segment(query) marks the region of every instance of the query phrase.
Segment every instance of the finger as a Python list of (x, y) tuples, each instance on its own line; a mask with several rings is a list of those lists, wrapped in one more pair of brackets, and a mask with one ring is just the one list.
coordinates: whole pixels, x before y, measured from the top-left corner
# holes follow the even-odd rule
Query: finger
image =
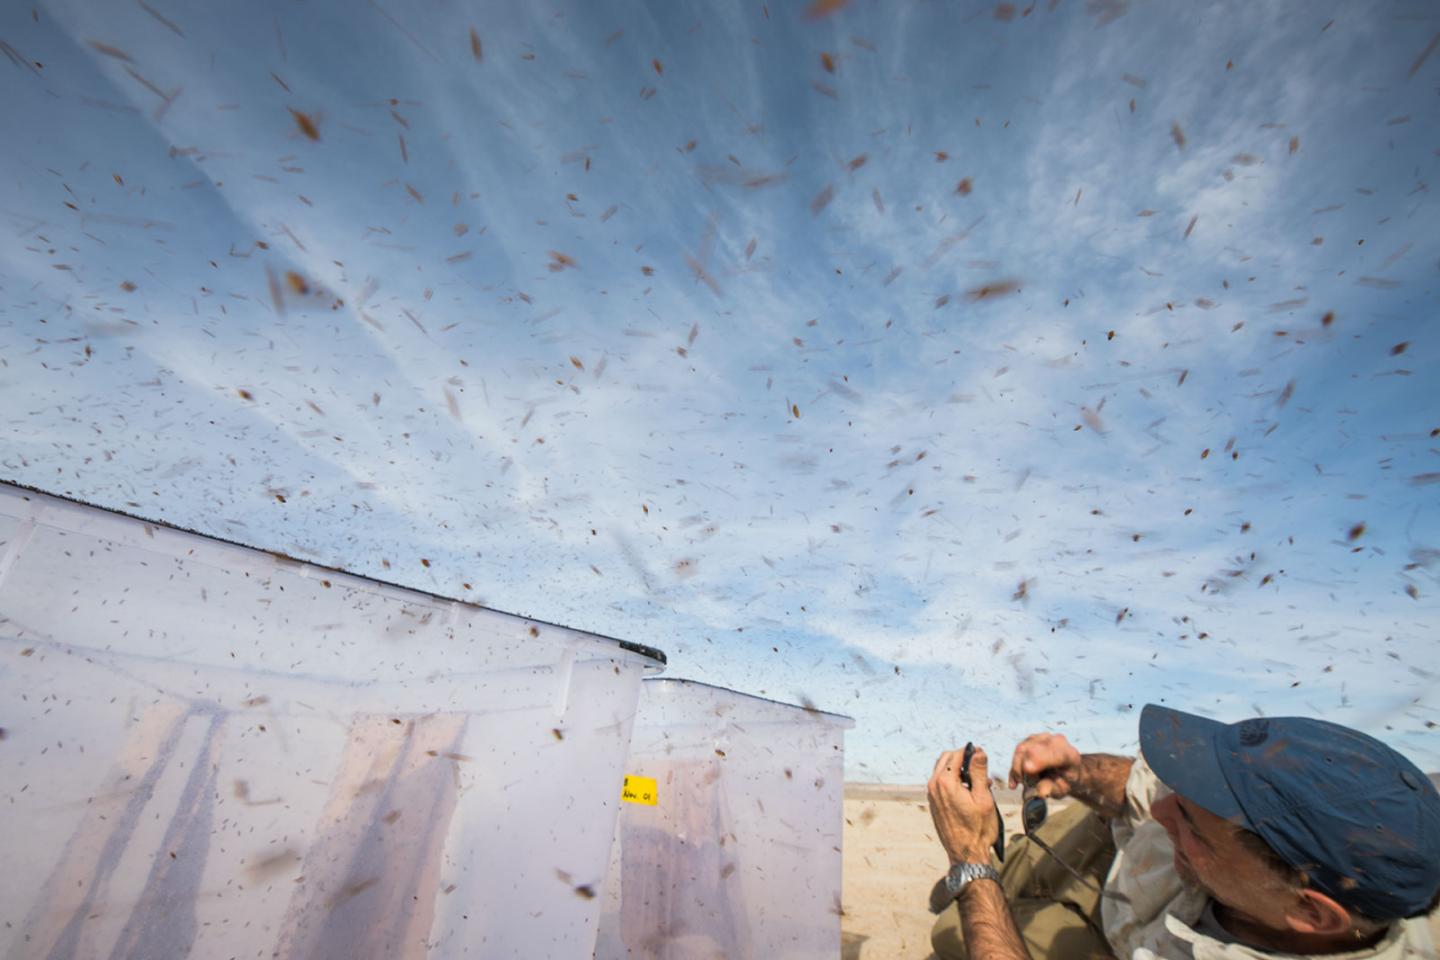
[(1009, 773), (1009, 786), (1013, 789), (1023, 780), (1023, 762), (1028, 755), (1031, 742), (1034, 737), (1028, 737), (1017, 746), (1013, 754), (1012, 763)]
[(972, 757), (970, 770), (971, 792), (978, 798), (982, 793), (986, 796), (990, 795), (990, 789), (988, 771), (988, 757), (984, 749), (977, 746)]
[(1018, 784), (1026, 774), (1032, 774), (1044, 769), (1053, 763), (1052, 756), (1056, 753), (1051, 743), (1053, 735), (1042, 733), (1029, 735), (1017, 746), (1012, 764), (1012, 775)]
[(1067, 758), (1063, 752), (1052, 749), (1033, 751), (1028, 754), (1023, 764), (1023, 771), (1026, 776), (1038, 779), (1053, 771), (1059, 771), (1065, 768)]
[(1044, 779), (1037, 784), (1035, 792), (1037, 796), (1047, 799), (1053, 796), (1055, 792), (1055, 782), (1049, 779)]
[(1023, 766), (1023, 773), (1030, 776), (1038, 775), (1054, 766), (1057, 759), (1050, 751), (1046, 750), (1035, 749), (1027, 753)]
[(952, 755), (954, 751), (942, 751), (939, 755), (936, 761), (932, 772), (932, 776), (938, 776), (943, 767), (949, 763), (948, 758)]
[(961, 764), (961, 752), (953, 750), (943, 752), (937, 760), (932, 775), (932, 780), (937, 783), (950, 780), (958, 781)]

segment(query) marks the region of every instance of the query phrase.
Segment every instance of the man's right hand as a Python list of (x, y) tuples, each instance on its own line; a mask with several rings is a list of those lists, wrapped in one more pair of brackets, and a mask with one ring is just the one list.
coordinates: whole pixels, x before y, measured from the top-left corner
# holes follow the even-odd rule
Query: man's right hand
[(1062, 798), (1071, 795), (1080, 783), (1083, 773), (1081, 754), (1062, 734), (1038, 733), (1029, 736), (1016, 747), (1009, 775), (1009, 786), (1013, 789), (1027, 781), (1034, 782), (1036, 795), (1045, 798)]
[(1028, 737), (1016, 747), (1009, 775), (1009, 783), (1012, 789), (1029, 779), (1034, 783), (1037, 796), (1048, 798), (1072, 797), (1088, 805), (1103, 817), (1115, 817), (1124, 810), (1126, 802), (1126, 783), (1134, 762), (1132, 758), (1100, 754), (1080, 754), (1062, 734), (1038, 733)]

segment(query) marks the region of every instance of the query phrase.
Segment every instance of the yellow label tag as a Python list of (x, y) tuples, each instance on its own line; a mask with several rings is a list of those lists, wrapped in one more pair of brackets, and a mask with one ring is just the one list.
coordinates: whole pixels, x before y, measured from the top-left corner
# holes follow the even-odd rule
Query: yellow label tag
[(657, 805), (658, 801), (657, 781), (653, 778), (628, 775), (624, 777), (621, 801), (649, 805)]

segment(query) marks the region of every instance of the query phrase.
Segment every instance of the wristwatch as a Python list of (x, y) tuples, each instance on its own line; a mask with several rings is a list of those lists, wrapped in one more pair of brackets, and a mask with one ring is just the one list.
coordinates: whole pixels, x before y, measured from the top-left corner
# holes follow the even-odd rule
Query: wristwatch
[(958, 863), (951, 867), (945, 878), (945, 887), (952, 898), (957, 897), (970, 882), (979, 879), (989, 879), (1000, 883), (1000, 877), (998, 873), (990, 864), (978, 863)]

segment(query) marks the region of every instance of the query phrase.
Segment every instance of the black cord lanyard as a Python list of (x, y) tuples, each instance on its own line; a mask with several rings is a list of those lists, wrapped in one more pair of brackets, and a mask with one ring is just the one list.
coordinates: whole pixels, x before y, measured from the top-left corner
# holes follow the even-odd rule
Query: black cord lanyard
[(1117, 892), (1105, 890), (1083, 875), (1055, 852), (1036, 832), (1045, 821), (1048, 813), (1048, 805), (1045, 799), (1035, 794), (1033, 783), (1028, 777), (1022, 794), (1022, 822), (1025, 835), (1045, 853), (1072, 875), (1077, 880), (1103, 897), (1108, 897), (1119, 902), (1130, 903), (1129, 898)]

